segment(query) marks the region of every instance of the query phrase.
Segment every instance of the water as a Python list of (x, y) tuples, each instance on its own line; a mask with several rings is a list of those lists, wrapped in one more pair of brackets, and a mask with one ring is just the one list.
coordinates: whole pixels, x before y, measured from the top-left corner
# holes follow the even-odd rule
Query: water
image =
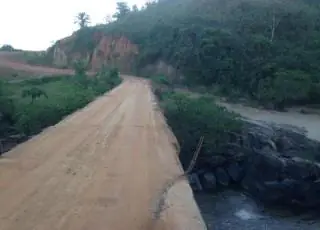
[(293, 216), (287, 212), (281, 211), (270, 212), (265, 210), (257, 205), (254, 200), (238, 191), (227, 190), (214, 194), (196, 193), (195, 196), (204, 219), (207, 224), (209, 230), (265, 230), (320, 230), (320, 221), (315, 219), (315, 217), (309, 215), (299, 216)]

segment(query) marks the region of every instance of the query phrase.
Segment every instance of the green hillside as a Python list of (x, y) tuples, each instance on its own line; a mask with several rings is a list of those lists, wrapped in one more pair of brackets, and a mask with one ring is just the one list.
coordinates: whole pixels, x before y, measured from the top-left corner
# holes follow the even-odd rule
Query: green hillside
[(271, 103), (281, 108), (287, 105), (307, 103), (312, 104), (320, 102), (319, 70), (320, 50), (320, 4), (314, 0), (179, 0), (161, 0), (157, 2), (148, 4), (141, 10), (130, 10), (122, 3), (118, 9), (115, 21), (108, 24), (80, 30), (78, 36), (87, 36), (87, 32), (102, 31), (106, 34), (113, 35), (125, 36), (139, 46), (138, 69), (161, 60), (177, 69), (184, 76), (185, 84), (192, 86), (201, 85), (218, 87), (221, 93), (237, 96), (249, 97), (264, 104)]
[(162, 0), (157, 3), (151, 4), (141, 11), (129, 13), (115, 22), (103, 28), (108, 33), (125, 35), (140, 46), (139, 66), (143, 66), (160, 59), (172, 65), (185, 76), (188, 84), (202, 84), (209, 86), (218, 83), (227, 94), (236, 91), (260, 101), (271, 101), (278, 104), (315, 103), (319, 103), (320, 35), (320, 4), (313, 0), (227, 0)]

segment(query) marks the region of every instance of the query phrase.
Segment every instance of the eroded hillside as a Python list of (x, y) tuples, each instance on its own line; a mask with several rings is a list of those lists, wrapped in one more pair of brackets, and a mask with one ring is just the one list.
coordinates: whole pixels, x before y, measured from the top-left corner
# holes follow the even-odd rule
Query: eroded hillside
[(103, 66), (112, 67), (116, 67), (120, 69), (124, 72), (129, 72), (135, 67), (135, 59), (138, 54), (138, 47), (124, 36), (105, 35), (101, 32), (88, 33), (84, 35), (81, 33), (86, 31), (81, 31), (57, 42), (53, 49), (53, 64), (58, 67), (69, 67), (76, 61), (80, 59), (86, 61), (91, 69), (96, 70), (100, 69)]

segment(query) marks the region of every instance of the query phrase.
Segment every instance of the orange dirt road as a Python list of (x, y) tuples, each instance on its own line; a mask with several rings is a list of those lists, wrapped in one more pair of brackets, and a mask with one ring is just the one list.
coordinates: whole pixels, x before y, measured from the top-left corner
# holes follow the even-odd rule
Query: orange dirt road
[(183, 173), (174, 146), (176, 142), (162, 115), (157, 108), (148, 81), (129, 77), (118, 87), (101, 97), (84, 108), (66, 118), (58, 124), (47, 129), (29, 141), (18, 146), (0, 158), (0, 230), (9, 230), (109, 230), (201, 230), (206, 229), (194, 199), (191, 188), (185, 180), (176, 183), (168, 193), (164, 210), (159, 220), (153, 220), (152, 215), (160, 193), (167, 181)]

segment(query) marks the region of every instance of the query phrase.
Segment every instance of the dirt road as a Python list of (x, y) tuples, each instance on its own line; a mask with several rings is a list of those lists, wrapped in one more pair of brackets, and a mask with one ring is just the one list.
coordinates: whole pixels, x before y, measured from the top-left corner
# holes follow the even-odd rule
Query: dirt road
[(5, 52), (0, 52), (0, 68), (11, 69), (15, 71), (15, 72), (22, 71), (26, 73), (32, 74), (51, 75), (69, 75), (74, 73), (74, 71), (70, 69), (60, 69), (47, 67), (41, 66), (35, 66), (24, 63), (21, 60), (17, 61), (11, 58), (10, 59), (10, 55), (14, 55), (13, 54)]
[(71, 115), (55, 126), (49, 128), (29, 141), (20, 145), (0, 158), (0, 230), (45, 230), (49, 229), (70, 230), (92, 229), (97, 230), (201, 230), (205, 228), (197, 206), (193, 199), (192, 191), (186, 181), (179, 182), (170, 191), (167, 198), (166, 207), (159, 220), (152, 219), (152, 213), (159, 198), (159, 193), (167, 181), (182, 173), (181, 167), (174, 147), (175, 139), (171, 132), (167, 127), (161, 114), (157, 109), (148, 82), (144, 80), (129, 78), (121, 85), (109, 93), (101, 97), (83, 109)]

